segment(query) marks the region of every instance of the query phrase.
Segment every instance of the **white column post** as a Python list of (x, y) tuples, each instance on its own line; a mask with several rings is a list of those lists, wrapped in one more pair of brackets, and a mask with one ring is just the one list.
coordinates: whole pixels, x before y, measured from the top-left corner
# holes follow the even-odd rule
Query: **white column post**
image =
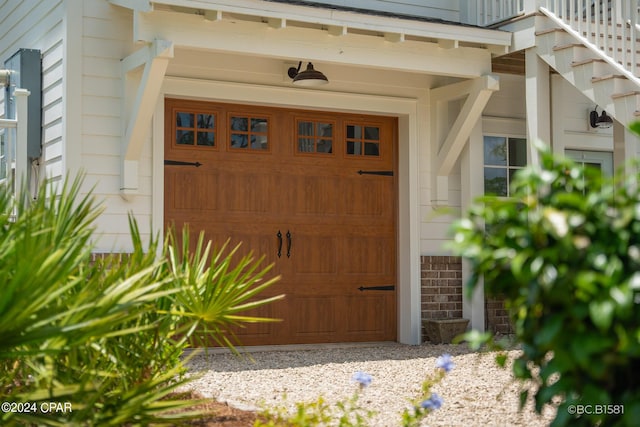
[(614, 119), (613, 133), (614, 151), (613, 155), (614, 167), (615, 170), (624, 167), (626, 173), (633, 173), (638, 171), (628, 170), (627, 160), (638, 157), (639, 149), (639, 138), (621, 123)]
[(529, 14), (534, 13), (537, 11), (540, 6), (546, 6), (546, 1), (544, 0), (521, 0), (523, 5), (523, 7), (525, 14)]
[(550, 111), (551, 106), (550, 97), (550, 78), (549, 67), (537, 54), (535, 49), (527, 49), (525, 53), (526, 103), (527, 134), (528, 144), (528, 160), (529, 164), (539, 164), (539, 158), (538, 153), (533, 148), (532, 142), (539, 139), (548, 145), (551, 141), (551, 134)]
[[(469, 140), (461, 154), (461, 207), (463, 214), (468, 210), (474, 199), (484, 194), (483, 175), (483, 146), (482, 117), (476, 123), (470, 135)], [(471, 298), (468, 298), (465, 285), (471, 276), (471, 270), (469, 261), (463, 260), (462, 265), (463, 293), (463, 318), (469, 319), (471, 328), (482, 332), (485, 331), (484, 283), (481, 277)]]
[(418, 346), (421, 342), (421, 298), (420, 259), (420, 209), (418, 204), (419, 196), (419, 157), (418, 136), (420, 132), (418, 121), (418, 117), (424, 117), (422, 107), (418, 107), (415, 113), (399, 118), (398, 123), (399, 150), (398, 179), (399, 192), (398, 227), (398, 273), (397, 296), (398, 321), (397, 338), (400, 343)]
[(27, 102), (30, 92), (25, 89), (20, 89), (16, 88), (14, 92), (16, 107), (16, 117), (17, 121), (16, 132), (15, 175), (15, 193), (16, 197), (22, 197), (23, 186), (28, 186), (29, 178), (29, 174), (27, 148), (27, 135), (28, 123)]
[[(565, 151), (565, 123), (562, 116), (550, 119), (552, 129), (550, 142), (553, 153), (560, 155), (564, 155)], [(550, 102), (552, 111), (563, 111), (564, 102), (564, 98), (566, 94), (565, 85), (566, 80), (559, 75), (553, 75), (551, 78), (551, 98)], [(585, 110), (585, 121), (588, 114)]]

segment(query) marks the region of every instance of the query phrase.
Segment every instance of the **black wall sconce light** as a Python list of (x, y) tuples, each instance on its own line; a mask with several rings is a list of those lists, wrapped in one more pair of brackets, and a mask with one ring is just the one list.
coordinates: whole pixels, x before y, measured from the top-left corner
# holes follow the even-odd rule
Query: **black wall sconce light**
[(323, 85), (328, 83), (328, 79), (324, 74), (319, 71), (315, 70), (311, 62), (307, 63), (307, 69), (301, 72), (300, 70), (302, 63), (300, 60), (298, 67), (290, 67), (288, 70), (288, 76), (293, 80), (293, 84), (301, 86), (318, 86)]
[(606, 111), (602, 111), (601, 115), (598, 115), (597, 110), (597, 105), (589, 114), (589, 120), (591, 128), (597, 128), (604, 129), (612, 127), (613, 121), (611, 117), (606, 114)]
[(8, 86), (11, 78), (12, 70), (0, 69), (0, 87), (4, 87)]

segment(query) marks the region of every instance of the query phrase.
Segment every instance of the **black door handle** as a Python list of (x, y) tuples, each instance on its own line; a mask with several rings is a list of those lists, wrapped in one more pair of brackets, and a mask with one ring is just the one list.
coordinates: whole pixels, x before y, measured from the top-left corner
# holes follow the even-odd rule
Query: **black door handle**
[(278, 244), (278, 248), (277, 255), (279, 259), (281, 257), (282, 243), (283, 243), (282, 234), (280, 230), (279, 230), (277, 234)]
[(287, 257), (289, 258), (291, 256), (292, 236), (290, 231), (288, 230), (286, 235), (287, 239)]

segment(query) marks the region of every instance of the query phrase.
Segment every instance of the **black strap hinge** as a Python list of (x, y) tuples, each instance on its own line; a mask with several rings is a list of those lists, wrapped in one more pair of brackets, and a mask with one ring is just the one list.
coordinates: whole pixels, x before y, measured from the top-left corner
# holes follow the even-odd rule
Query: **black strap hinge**
[(366, 287), (362, 286), (358, 288), (360, 291), (371, 290), (390, 291), (396, 290), (394, 285), (386, 285), (384, 286), (374, 286)]
[(392, 171), (369, 171), (359, 170), (358, 173), (360, 175), (366, 174), (369, 175), (374, 175), (389, 176), (393, 176), (394, 174), (395, 173), (391, 170)]
[(185, 166), (191, 166), (200, 167), (202, 164), (199, 162), (191, 162), (172, 160), (164, 160), (164, 164), (166, 165)]

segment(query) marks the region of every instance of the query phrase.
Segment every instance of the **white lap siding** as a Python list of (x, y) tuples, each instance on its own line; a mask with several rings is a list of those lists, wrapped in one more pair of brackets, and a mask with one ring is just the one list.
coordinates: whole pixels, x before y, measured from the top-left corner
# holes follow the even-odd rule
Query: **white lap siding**
[(63, 63), (64, 27), (64, 2), (47, 0), (18, 0), (0, 2), (0, 68), (4, 68), (4, 62), (21, 49), (36, 49), (41, 51), (43, 72), (42, 139), (42, 158), (40, 162), (40, 170), (48, 176), (58, 179), (63, 175), (63, 138), (62, 134), (63, 112)]

